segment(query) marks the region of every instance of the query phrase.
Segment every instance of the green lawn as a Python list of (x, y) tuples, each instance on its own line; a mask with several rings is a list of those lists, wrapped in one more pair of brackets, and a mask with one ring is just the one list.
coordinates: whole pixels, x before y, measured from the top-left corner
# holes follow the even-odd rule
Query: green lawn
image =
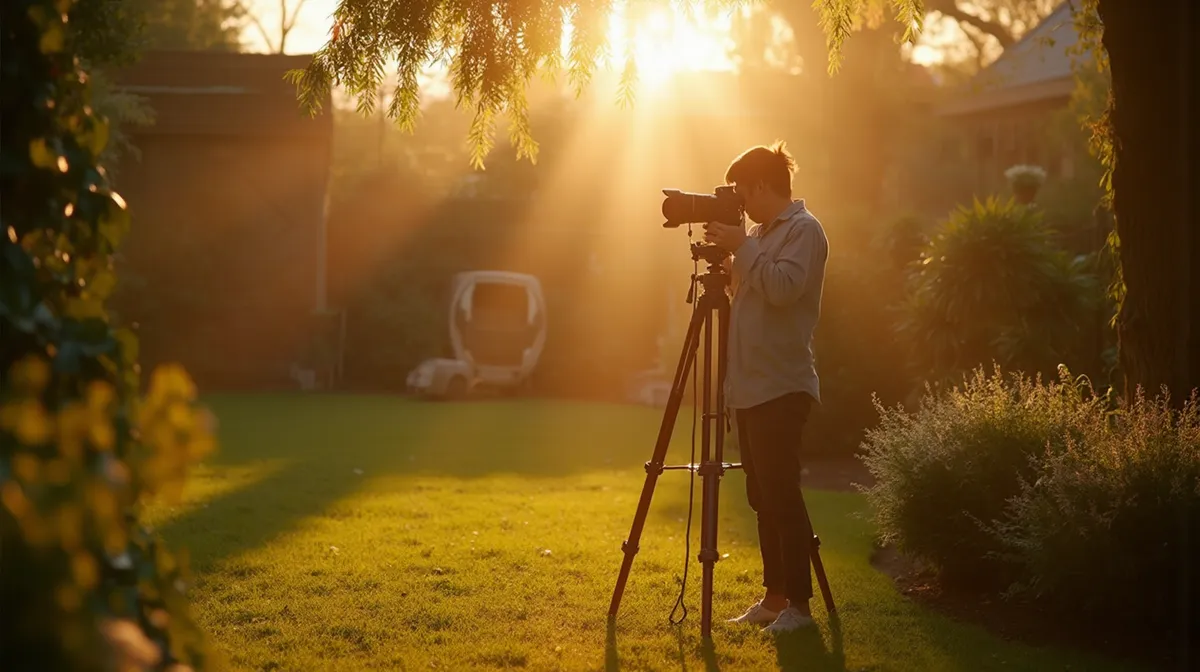
[[(237, 670), (603, 669), (726, 670), (1101, 670), (1122, 668), (1089, 655), (1009, 644), (976, 627), (959, 624), (907, 601), (867, 561), (873, 536), (860, 495), (813, 491), (808, 497), (841, 620), (836, 630), (815, 600), (819, 629), (774, 640), (751, 628), (716, 623), (711, 652), (700, 646), (698, 540), (693, 542), (685, 622), (680, 628), (667, 623), (683, 565), (688, 473), (669, 472), (661, 479), (615, 629), (607, 626), (608, 603), (644, 475), (660, 416), (654, 409), (560, 402), (495, 402), (454, 405), (422, 404), (384, 397), (261, 395), (209, 399), (221, 422), (221, 451), (192, 478), (183, 506), (150, 511), (150, 520), (174, 547), (187, 547), (196, 579), (192, 606), (218, 652)], [(719, 551), (730, 555), (717, 565), (714, 607), (718, 621), (740, 613), (760, 592), (755, 530), (741, 472), (732, 472), (723, 480)], [(675, 435), (672, 462), (688, 461), (690, 411), (685, 409)], [(699, 537), (699, 491), (692, 536)]]

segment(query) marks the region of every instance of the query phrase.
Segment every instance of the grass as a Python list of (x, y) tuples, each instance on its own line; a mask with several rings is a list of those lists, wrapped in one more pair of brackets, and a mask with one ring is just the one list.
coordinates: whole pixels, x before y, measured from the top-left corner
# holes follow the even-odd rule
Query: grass
[[(836, 628), (814, 600), (819, 629), (774, 640), (751, 628), (719, 622), (742, 611), (761, 591), (753, 514), (745, 503), (743, 474), (732, 471), (722, 480), (719, 551), (729, 556), (716, 565), (714, 646), (702, 648), (699, 636), (698, 487), (684, 625), (675, 627), (666, 620), (680, 588), (688, 499), (687, 472), (668, 472), (660, 479), (619, 617), (610, 627), (605, 616), (618, 568), (661, 414), (653, 409), (559, 402), (496, 402), (456, 405), (423, 404), (383, 397), (260, 395), (209, 399), (221, 422), (222, 451), (194, 476), (180, 506), (153, 508), (148, 517), (173, 547), (186, 547), (195, 577), (192, 608), (228, 667), (247, 670), (411, 670), (508, 669), (551, 670), (1003, 670), (1124, 669), (1112, 662), (1077, 652), (1039, 649), (1003, 641), (977, 627), (961, 624), (909, 602), (867, 562), (873, 540), (863, 498), (855, 494), (812, 491), (808, 500), (841, 618)], [(684, 409), (669, 462), (689, 460), (690, 410)]]

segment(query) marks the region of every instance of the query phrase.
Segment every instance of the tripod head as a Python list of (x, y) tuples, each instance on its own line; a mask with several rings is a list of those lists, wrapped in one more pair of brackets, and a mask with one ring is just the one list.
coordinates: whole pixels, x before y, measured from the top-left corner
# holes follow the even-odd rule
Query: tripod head
[(690, 247), (693, 261), (703, 260), (708, 264), (704, 272), (692, 277), (692, 282), (687, 295), (686, 302), (690, 304), (695, 300), (695, 293), (697, 281), (703, 289), (703, 296), (715, 297), (719, 296), (725, 297), (725, 289), (729, 284), (730, 277), (723, 264), (731, 254), (713, 244), (691, 242)]
[(720, 273), (725, 274), (723, 263), (731, 254), (713, 244), (692, 242), (690, 245), (692, 258), (695, 261), (704, 260), (708, 265), (708, 272)]

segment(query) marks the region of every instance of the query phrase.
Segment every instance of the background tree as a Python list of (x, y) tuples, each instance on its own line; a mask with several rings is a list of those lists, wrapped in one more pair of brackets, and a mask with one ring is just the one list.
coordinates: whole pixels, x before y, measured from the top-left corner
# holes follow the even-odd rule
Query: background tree
[(233, 0), (123, 0), (132, 14), (141, 15), (143, 40), (141, 44), (142, 49), (177, 50), (202, 50), (235, 51), (241, 47), (240, 35), (246, 13), (240, 2)]
[(1106, 57), (1100, 64), (1109, 68), (1112, 86), (1108, 114), (1097, 129), (1111, 175), (1111, 189), (1123, 288), (1117, 320), (1120, 360), (1128, 396), (1137, 385), (1152, 393), (1165, 385), (1176, 404), (1182, 404), (1192, 389), (1200, 386), (1200, 240), (1196, 201), (1199, 192), (1191, 105), (1194, 83), (1193, 67), (1196, 58), (1194, 4), (1188, 0), (1165, 0), (1134, 6), (1115, 0), (1085, 0), (1080, 3), (1081, 20), (1093, 41), (1098, 34)]
[(281, 54), (285, 53), (287, 38), (295, 26), (298, 18), (307, 0), (297, 0), (294, 7), (289, 9), (289, 0), (279, 0), (279, 22), (277, 30), (268, 29), (262, 17), (241, 2), (236, 3), (237, 10), (242, 13), (259, 32), (271, 53)]
[(69, 33), (73, 35), (81, 56), (93, 64), (104, 65), (125, 65), (146, 50), (215, 50), (232, 51), (241, 48), (240, 35), (246, 13), (240, 2), (229, 0), (77, 0)]

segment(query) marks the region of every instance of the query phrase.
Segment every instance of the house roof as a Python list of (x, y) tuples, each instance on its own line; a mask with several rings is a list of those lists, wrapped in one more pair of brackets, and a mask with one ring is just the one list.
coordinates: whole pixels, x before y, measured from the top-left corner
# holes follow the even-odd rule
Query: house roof
[(135, 134), (213, 135), (293, 137), (300, 136), (330, 136), (333, 128), (332, 103), (328, 96), (323, 103), (323, 112), (311, 118), (300, 108), (295, 87), (283, 79), (287, 70), (305, 68), (312, 56), (198, 51), (150, 51), (135, 64), (114, 74), (119, 90), (147, 97), (155, 113), (155, 123), (151, 126), (134, 129)]
[(974, 77), (961, 94), (943, 106), (939, 112), (945, 116), (960, 116), (1042, 101), (1068, 98), (1074, 86), (1071, 49), (1078, 43), (1079, 37), (1073, 19), (1070, 2), (1064, 1), (1050, 14), (1008, 49), (995, 61)]

